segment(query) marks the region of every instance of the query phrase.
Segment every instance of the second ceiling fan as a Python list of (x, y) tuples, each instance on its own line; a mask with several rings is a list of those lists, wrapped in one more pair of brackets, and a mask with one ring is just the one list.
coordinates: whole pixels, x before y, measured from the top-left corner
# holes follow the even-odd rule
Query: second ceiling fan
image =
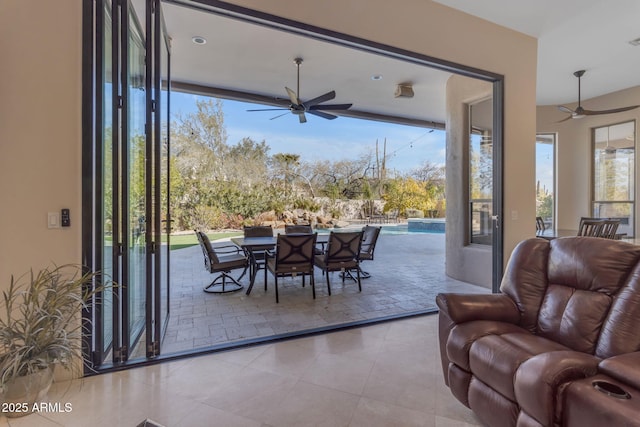
[[(300, 66), (303, 61), (303, 58), (295, 58), (294, 62), (297, 68), (297, 92), (287, 87), (285, 89), (291, 102), (288, 108), (278, 108), (258, 109), (246, 110), (251, 112), (256, 111), (264, 111), (287, 110), (298, 116), (300, 123), (306, 123), (306, 118), (305, 113), (307, 113), (331, 120), (335, 119), (338, 116), (325, 112), (329, 111), (348, 110), (353, 104), (331, 104), (319, 105), (322, 103), (334, 99), (336, 95), (335, 91), (331, 91), (303, 103), (299, 98), (300, 90)], [(271, 118), (271, 120), (282, 116), (289, 113), (285, 113)]]
[(574, 76), (578, 78), (578, 107), (574, 110), (562, 105), (558, 106), (559, 110), (570, 114), (571, 115), (562, 120), (558, 121), (558, 123), (566, 121), (570, 119), (577, 119), (585, 117), (583, 116), (610, 114), (622, 112), (632, 110), (636, 108), (640, 107), (640, 105), (631, 106), (618, 108), (614, 109), (594, 111), (595, 110), (588, 110), (584, 109), (581, 105), (581, 78), (584, 74), (586, 70), (580, 70), (573, 72)]

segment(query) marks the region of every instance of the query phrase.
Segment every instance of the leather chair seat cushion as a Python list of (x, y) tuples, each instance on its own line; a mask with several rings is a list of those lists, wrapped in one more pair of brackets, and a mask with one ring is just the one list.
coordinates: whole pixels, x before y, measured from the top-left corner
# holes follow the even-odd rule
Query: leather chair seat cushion
[(506, 323), (487, 321), (476, 321), (458, 325), (453, 328), (448, 341), (447, 350), (450, 360), (461, 368), (471, 372), (473, 376), (515, 403), (514, 379), (516, 371), (522, 363), (536, 355), (553, 351), (569, 350), (567, 347), (542, 337), (536, 336), (517, 326)]

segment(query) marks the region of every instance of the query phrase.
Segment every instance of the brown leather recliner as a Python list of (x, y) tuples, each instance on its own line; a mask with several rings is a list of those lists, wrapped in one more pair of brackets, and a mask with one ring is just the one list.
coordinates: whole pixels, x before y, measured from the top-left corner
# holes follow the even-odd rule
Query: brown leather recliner
[[(589, 412), (603, 412), (593, 401), (599, 401), (603, 409), (613, 397), (593, 388), (593, 382), (603, 378), (634, 391), (640, 390), (640, 366), (632, 363), (640, 361), (640, 246), (624, 242), (590, 237), (569, 237), (551, 241), (535, 238), (521, 242), (513, 251), (501, 284), (501, 293), (488, 295), (438, 294), (440, 350), (445, 381), (456, 398), (473, 410), (484, 423), (490, 426), (576, 426), (601, 425), (598, 416), (589, 417)], [(626, 400), (625, 413), (617, 419), (627, 419), (629, 425), (638, 425), (640, 417), (640, 391), (636, 396)], [(581, 384), (594, 394), (582, 402), (577, 397), (587, 396), (580, 388)], [(616, 357), (628, 358), (615, 364)]]

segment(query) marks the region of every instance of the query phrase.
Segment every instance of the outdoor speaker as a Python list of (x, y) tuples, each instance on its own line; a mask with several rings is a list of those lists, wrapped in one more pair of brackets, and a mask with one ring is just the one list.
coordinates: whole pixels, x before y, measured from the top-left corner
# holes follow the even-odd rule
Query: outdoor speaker
[(395, 94), (396, 98), (400, 97), (404, 97), (411, 98), (414, 96), (414, 92), (412, 86), (410, 85), (403, 84), (399, 84), (396, 89)]

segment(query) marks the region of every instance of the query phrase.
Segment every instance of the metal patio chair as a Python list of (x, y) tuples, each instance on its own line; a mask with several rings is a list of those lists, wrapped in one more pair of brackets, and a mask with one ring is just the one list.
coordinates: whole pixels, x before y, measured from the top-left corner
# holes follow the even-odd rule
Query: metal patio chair
[[(314, 252), (317, 234), (314, 233), (310, 234), (278, 234), (275, 253), (268, 256), (266, 264), (266, 269), (274, 275), (276, 302), (279, 303), (278, 284), (278, 277), (302, 275), (303, 288), (305, 283), (305, 276), (309, 274), (313, 297), (315, 300), (314, 257)], [(265, 284), (266, 282), (266, 270), (265, 272)]]
[(329, 273), (333, 271), (341, 271), (343, 285), (347, 271), (352, 270), (356, 271), (356, 280), (358, 284), (359, 291), (361, 291), (361, 281), (359, 265), (359, 256), (361, 249), (363, 231), (356, 232), (331, 232), (325, 253), (324, 254), (315, 256), (315, 265), (321, 269), (326, 276), (328, 294), (331, 295), (331, 290)]
[[(238, 282), (244, 275), (248, 269), (249, 263), (247, 258), (240, 248), (234, 245), (222, 245), (213, 247), (207, 235), (200, 231), (195, 230), (200, 245), (203, 252), (205, 269), (213, 274), (219, 273), (210, 284), (204, 287), (204, 291), (210, 293), (225, 293), (238, 291), (244, 287)], [(243, 273), (235, 280), (229, 273), (233, 270), (240, 269), (244, 269)]]

